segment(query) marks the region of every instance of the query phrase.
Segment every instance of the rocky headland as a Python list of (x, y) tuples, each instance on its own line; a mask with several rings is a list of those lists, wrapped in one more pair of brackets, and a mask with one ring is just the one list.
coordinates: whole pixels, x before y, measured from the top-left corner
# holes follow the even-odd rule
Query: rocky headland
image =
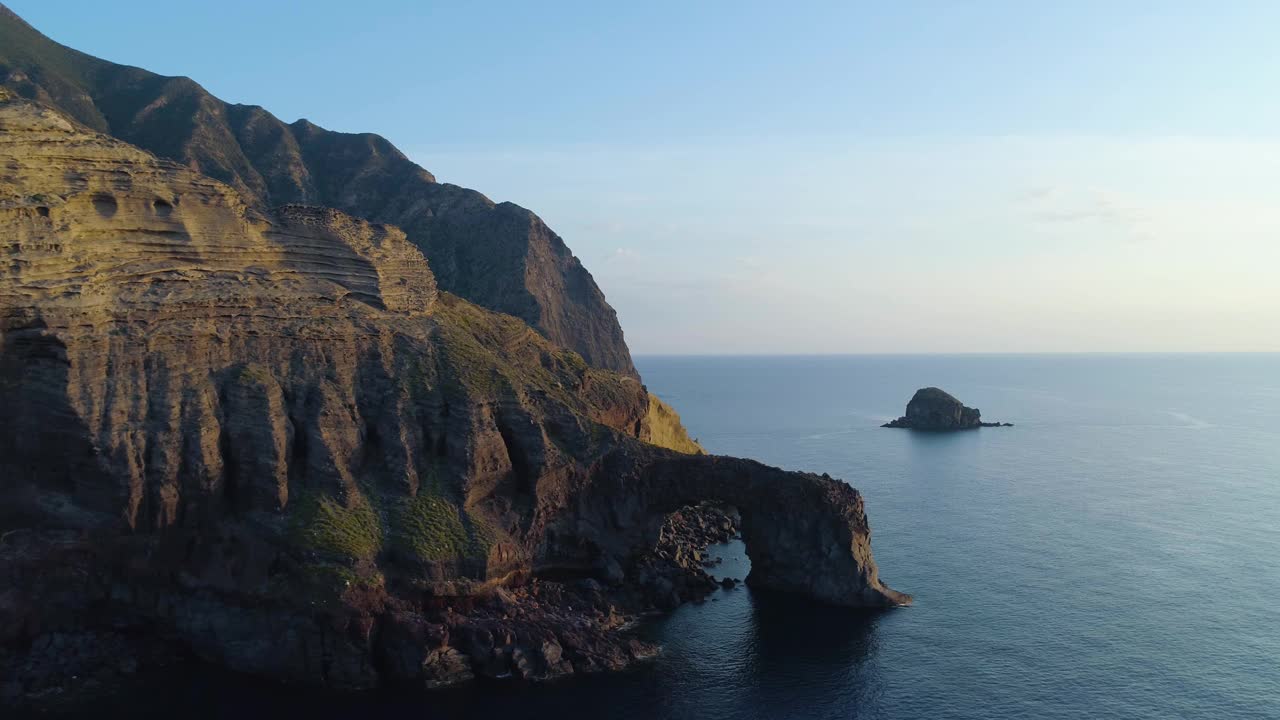
[[(110, 685), (122, 675), (185, 656), (281, 681), (353, 689), (392, 685), (439, 687), (479, 677), (541, 679), (624, 667), (657, 651), (624, 631), (640, 614), (701, 597), (715, 587), (703, 569), (706, 544), (740, 534), (753, 563), (748, 584), (850, 607), (884, 608), (911, 602), (879, 580), (862, 494), (841, 480), (704, 454), (673, 411), (640, 383), (604, 297), (557, 237), (525, 210), (494, 205), (473, 192), (439, 184), (374, 136), (338, 136), (307, 127), (280, 126), (258, 109), (218, 104), (192, 82), (110, 65), (54, 44), (0, 8), (0, 247), (5, 263), (0, 275), (0, 702), (36, 704)], [(519, 270), (487, 263), (497, 246)]]
[(1009, 427), (1011, 423), (993, 423), (981, 421), (981, 410), (965, 406), (957, 399), (948, 393), (936, 387), (918, 389), (909, 402), (904, 415), (881, 426), (888, 428), (901, 428), (934, 432), (939, 432), (974, 429), (982, 427)]

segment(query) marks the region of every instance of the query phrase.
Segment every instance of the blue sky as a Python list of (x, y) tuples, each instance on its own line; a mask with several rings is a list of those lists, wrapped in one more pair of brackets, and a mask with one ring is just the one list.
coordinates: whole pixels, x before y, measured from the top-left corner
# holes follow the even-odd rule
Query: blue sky
[(288, 121), (302, 116), (332, 129), (381, 132), (439, 177), (531, 208), (541, 214), (587, 264), (617, 309), (635, 352), (956, 352), (1280, 350), (1280, 93), (1280, 53), (1274, 42), (1280, 6), (1269, 2), (1076, 2), (608, 3), (252, 2), (182, 3), (123, 0), (113, 3), (10, 0), (9, 6), (56, 40), (112, 60), (195, 78), (225, 100), (263, 105)]

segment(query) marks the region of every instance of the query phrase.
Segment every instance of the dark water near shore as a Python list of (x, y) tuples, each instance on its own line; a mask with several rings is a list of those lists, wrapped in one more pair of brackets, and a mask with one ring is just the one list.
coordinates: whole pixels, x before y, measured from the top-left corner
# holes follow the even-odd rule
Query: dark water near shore
[[(874, 718), (1280, 718), (1280, 356), (1276, 355), (1195, 356), (945, 356), (764, 358), (639, 358), (648, 386), (676, 406), (691, 430), (711, 452), (753, 457), (782, 467), (827, 472), (859, 486), (867, 498), (876, 557), (887, 584), (916, 596), (916, 606), (870, 616), (741, 590), (718, 591), (711, 601), (682, 608), (643, 630), (666, 646), (661, 659), (635, 672), (528, 687), (485, 685), (438, 695), (339, 696), (275, 689), (219, 674), (175, 682), (119, 707), (138, 716), (180, 710), (185, 717), (239, 718), (266, 715), (330, 717)], [(915, 388), (935, 384), (984, 411), (984, 418), (1018, 425), (944, 436), (877, 428), (901, 410)], [(739, 546), (720, 549), (726, 574), (744, 577)]]

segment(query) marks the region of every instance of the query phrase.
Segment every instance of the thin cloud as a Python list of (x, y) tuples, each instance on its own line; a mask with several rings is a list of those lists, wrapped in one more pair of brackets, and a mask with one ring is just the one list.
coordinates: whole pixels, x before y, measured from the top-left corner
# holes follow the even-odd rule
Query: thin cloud
[(1040, 222), (1058, 224), (1096, 223), (1135, 233), (1135, 237), (1146, 237), (1150, 234), (1141, 230), (1154, 219), (1152, 211), (1129, 199), (1116, 193), (1099, 189), (1069, 190), (1053, 187), (1030, 189), (1020, 196), (1022, 203), (1028, 206), (1031, 217)]

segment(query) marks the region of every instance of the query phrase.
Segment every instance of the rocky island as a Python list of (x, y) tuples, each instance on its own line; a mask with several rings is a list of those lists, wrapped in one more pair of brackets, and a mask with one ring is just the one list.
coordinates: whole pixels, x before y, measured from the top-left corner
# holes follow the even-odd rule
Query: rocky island
[(902, 428), (935, 432), (975, 429), (981, 427), (1009, 427), (1011, 423), (990, 423), (981, 421), (981, 410), (965, 406), (957, 399), (948, 393), (936, 387), (928, 387), (917, 390), (907, 405), (905, 415), (881, 426), (888, 428)]
[(52, 42), (0, 5), (0, 394), (0, 703), (35, 703), (111, 685), (120, 675), (189, 655), (241, 672), (297, 683), (354, 689), (391, 685), (437, 688), (480, 676), (543, 679), (623, 667), (656, 651), (624, 631), (639, 613), (678, 605), (714, 589), (701, 556), (708, 542), (740, 533), (753, 564), (747, 583), (836, 605), (882, 608), (911, 602), (879, 580), (862, 494), (841, 480), (706, 453), (686, 434), (677, 414), (642, 385), (604, 294), (558, 236), (530, 211), (436, 180), (380, 136), (331, 133), (303, 120), (287, 125), (260, 108), (222, 103), (194, 82), (104, 62)]

